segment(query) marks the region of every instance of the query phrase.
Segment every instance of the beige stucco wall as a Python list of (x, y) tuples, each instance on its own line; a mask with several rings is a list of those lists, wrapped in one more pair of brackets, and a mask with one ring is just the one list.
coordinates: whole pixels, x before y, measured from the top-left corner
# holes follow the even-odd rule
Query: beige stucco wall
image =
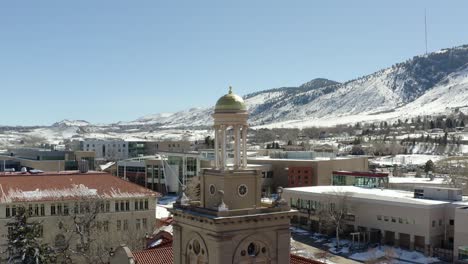
[(287, 168), (292, 167), (313, 167), (312, 185), (331, 185), (332, 170), (359, 171), (368, 171), (368, 157), (351, 157), (353, 158), (348, 158), (328, 160), (301, 160), (279, 159), (248, 159), (248, 164), (271, 164), (271, 168), (273, 172), (273, 183), (274, 187), (279, 186), (288, 186), (288, 172)]
[[(110, 208), (109, 212), (100, 212), (96, 217), (96, 221), (102, 222), (109, 221), (109, 230), (107, 231), (94, 229), (95, 237), (98, 238), (97, 243), (101, 244), (107, 248), (113, 247), (114, 249), (123, 243), (130, 245), (139, 246), (139, 248), (132, 248), (132, 250), (143, 248), (145, 235), (147, 233), (151, 234), (154, 228), (155, 221), (156, 199), (151, 197), (142, 197), (137, 199), (148, 199), (148, 210), (144, 210), (134, 211), (134, 199), (130, 198), (124, 198), (116, 200), (112, 199), (103, 201), (110, 201)], [(37, 221), (43, 224), (43, 234), (42, 241), (53, 246), (55, 243), (55, 239), (58, 234), (64, 234), (64, 229), (60, 230), (59, 225), (60, 222), (64, 223), (64, 226), (71, 226), (73, 222), (72, 216), (51, 215), (51, 205), (58, 202), (47, 201), (43, 202), (35, 202), (30, 204), (45, 204), (45, 216), (34, 216), (29, 218), (30, 221)], [(0, 251), (3, 253), (8, 242), (8, 229), (3, 227), (12, 219), (6, 217), (6, 206), (24, 206), (28, 209), (28, 203), (22, 203), (8, 204), (2, 203), (0, 206), (0, 240)], [(116, 212), (114, 202), (123, 200), (130, 200), (130, 211), (123, 211)], [(136, 230), (136, 219), (143, 219), (147, 219), (147, 227), (143, 228), (142, 222), (140, 221), (141, 230)], [(67, 203), (71, 211), (74, 206), (74, 201), (61, 201), (62, 204)], [(122, 221), (122, 228), (119, 232), (117, 228), (117, 220)], [(123, 221), (128, 220), (128, 230), (123, 230)], [(73, 239), (71, 243), (76, 249), (77, 239)]]
[(455, 231), (454, 248), (454, 256), (456, 260), (458, 257), (458, 247), (463, 246), (468, 246), (468, 206), (463, 206), (465, 207), (460, 207), (456, 209), (455, 214), (455, 228), (454, 233)]
[[(442, 204), (431, 204), (421, 205), (399, 202), (393, 199), (386, 200), (381, 200), (354, 198), (351, 195), (348, 199), (352, 214), (355, 215), (355, 221), (349, 221), (348, 224), (353, 225), (356, 230), (359, 227), (364, 227), (368, 230), (373, 229), (381, 230), (383, 234), (387, 231), (395, 232), (395, 239), (398, 239), (399, 233), (411, 235), (411, 241), (414, 242), (415, 236), (419, 236), (424, 237), (425, 245), (429, 245), (437, 247), (440, 245), (440, 240), (444, 238), (444, 235), (447, 229), (445, 225), (449, 224), (448, 216), (446, 214), (448, 203)], [(330, 194), (306, 193), (302, 192), (301, 194), (294, 193), (286, 189), (283, 196), (289, 204), (291, 198), (316, 201), (327, 203), (330, 199)], [(305, 213), (301, 213), (302, 216), (309, 216)], [(381, 220), (377, 220), (379, 215), (382, 216)], [(435, 221), (435, 227), (432, 226), (432, 221)], [(386, 215), (389, 221), (384, 221)], [(396, 219), (392, 223), (392, 217)], [(403, 223), (399, 222), (402, 217)], [(440, 226), (438, 220), (442, 221)], [(408, 220), (408, 225), (405, 220)]]
[[(251, 258), (247, 255), (242, 256), (242, 250), (246, 251), (249, 244), (253, 242), (259, 245), (260, 252), (256, 259), (260, 263), (267, 263), (276, 264), (289, 263), (290, 237), (288, 212), (283, 213), (278, 213), (276, 218), (273, 214), (269, 219), (257, 217), (255, 222), (253, 216), (246, 215), (239, 217), (233, 217), (230, 221), (228, 216), (224, 223), (214, 224), (211, 222), (191, 217), (183, 213), (181, 216), (175, 216), (174, 235), (174, 264), (190, 263), (251, 263)], [(190, 246), (194, 239), (199, 241), (204, 254), (199, 257), (198, 262), (191, 260), (194, 262), (189, 261), (194, 255)], [(268, 259), (271, 262), (261, 262)], [(265, 251), (261, 250), (265, 247)]]

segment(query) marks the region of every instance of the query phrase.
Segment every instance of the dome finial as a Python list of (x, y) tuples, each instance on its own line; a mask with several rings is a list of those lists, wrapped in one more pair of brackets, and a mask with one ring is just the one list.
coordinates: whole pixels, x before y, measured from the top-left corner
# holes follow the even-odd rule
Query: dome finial
[(232, 94), (232, 86), (229, 86), (229, 94)]

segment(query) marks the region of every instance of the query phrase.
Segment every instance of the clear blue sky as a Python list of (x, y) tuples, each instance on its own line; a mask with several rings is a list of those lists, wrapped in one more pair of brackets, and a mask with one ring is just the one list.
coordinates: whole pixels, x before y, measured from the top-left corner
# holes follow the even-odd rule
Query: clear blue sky
[(78, 0), (0, 1), (0, 99), (2, 111), (0, 125), (25, 125), (48, 124), (65, 119), (80, 119), (103, 123), (132, 120), (148, 114), (183, 110), (191, 107), (212, 105), (232, 84), (235, 92), (242, 95), (260, 90), (284, 86), (296, 86), (317, 77), (343, 81), (365, 75), (424, 52), (424, 7), (428, 16), (429, 51), (468, 43), (468, 1), (348, 1), (276, 1), (272, 0), (210, 1), (156, 1)]

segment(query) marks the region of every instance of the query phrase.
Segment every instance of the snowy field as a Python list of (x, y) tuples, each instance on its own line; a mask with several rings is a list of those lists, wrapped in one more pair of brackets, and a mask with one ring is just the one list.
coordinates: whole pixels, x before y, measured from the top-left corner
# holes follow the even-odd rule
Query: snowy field
[(414, 154), (410, 155), (395, 155), (394, 157), (390, 156), (380, 157), (370, 160), (371, 163), (375, 164), (391, 166), (395, 164), (400, 165), (424, 165), (428, 160), (432, 160), (434, 162), (447, 158), (447, 156), (437, 155)]

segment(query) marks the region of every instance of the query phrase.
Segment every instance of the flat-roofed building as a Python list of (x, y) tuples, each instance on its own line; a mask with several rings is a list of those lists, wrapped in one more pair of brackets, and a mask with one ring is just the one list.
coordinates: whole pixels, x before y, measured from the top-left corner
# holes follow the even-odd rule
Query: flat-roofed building
[[(49, 245), (56, 247), (68, 247), (70, 250), (69, 254), (80, 263), (90, 263), (80, 258), (79, 254), (71, 253), (74, 251), (78, 252), (84, 248), (88, 247), (108, 257), (111, 250), (123, 243), (139, 248), (143, 248), (145, 244), (145, 236), (153, 231), (155, 220), (156, 201), (160, 194), (106, 173), (92, 172), (85, 173), (69, 172), (49, 173), (45, 172), (40, 174), (20, 173), (4, 175), (0, 175), (0, 227), (0, 251), (5, 252), (7, 246), (8, 230), (5, 226), (18, 212), (20, 208), (25, 208), (29, 216), (29, 220), (41, 222), (43, 230), (41, 240)], [(84, 223), (84, 219), (92, 219), (89, 226), (81, 228), (87, 228), (88, 239), (93, 242), (83, 245), (78, 234), (74, 232), (76, 224)], [(0, 258), (0, 262), (9, 256), (2, 254)]]
[[(318, 157), (314, 159), (306, 158), (302, 159), (282, 158), (271, 158), (267, 156), (263, 156), (259, 157), (248, 157), (248, 164), (261, 164), (259, 165), (269, 164), (272, 172), (271, 189), (273, 189), (279, 186), (287, 187), (298, 186), (309, 186), (332, 185), (332, 175), (333, 171), (368, 171), (368, 158), (364, 156), (328, 157)], [(299, 153), (294, 153), (296, 157)]]
[(79, 162), (86, 161), (88, 169), (94, 170), (95, 166), (95, 153), (91, 151), (61, 151), (37, 148), (20, 148), (18, 149), (12, 149), (8, 151), (8, 154), (0, 155), (0, 171), (4, 171), (2, 169), (4, 164), (8, 171), (12, 170), (17, 171), (24, 167), (29, 170), (33, 169), (45, 171), (68, 171), (78, 170)]
[(121, 140), (111, 140), (91, 139), (87, 139), (80, 142), (80, 150), (85, 151), (91, 151), (95, 152), (96, 159), (112, 160), (116, 160), (125, 159), (129, 157), (129, 149), (128, 142)]
[(316, 231), (320, 230), (319, 212), (321, 208), (331, 205), (335, 199), (346, 196), (346, 200), (349, 214), (346, 218), (347, 232), (359, 232), (366, 237), (366, 242), (383, 243), (421, 251), (430, 254), (442, 249), (454, 249), (454, 240), (457, 247), (468, 245), (468, 236), (461, 234), (457, 230), (466, 230), (468, 219), (468, 214), (463, 214), (458, 207), (468, 207), (468, 197), (462, 197), (460, 189), (450, 188), (439, 188), (421, 187), (413, 192), (375, 188), (367, 188), (352, 186), (313, 186), (309, 187), (288, 188), (284, 190), (283, 197), (290, 203), (291, 207), (299, 210), (299, 218), (293, 219), (295, 223)]

